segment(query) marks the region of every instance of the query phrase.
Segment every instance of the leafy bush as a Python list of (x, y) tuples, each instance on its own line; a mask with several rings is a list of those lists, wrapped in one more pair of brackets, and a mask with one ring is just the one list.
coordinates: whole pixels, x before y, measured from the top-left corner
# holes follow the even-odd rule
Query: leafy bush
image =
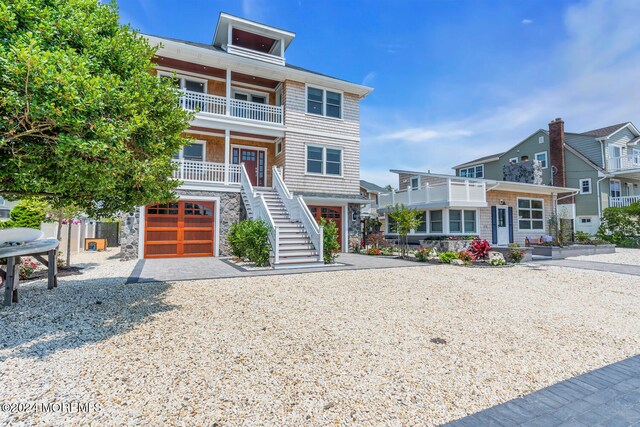
[(21, 280), (28, 279), (33, 273), (37, 267), (36, 263), (32, 259), (27, 257), (28, 258), (22, 258), (20, 265), (19, 272), (19, 276)]
[(457, 258), (461, 261), (466, 264), (470, 264), (473, 260), (473, 255), (469, 250), (465, 249), (464, 249), (457, 253)]
[(502, 258), (498, 257), (494, 257), (490, 260), (489, 260), (488, 264), (493, 266), (506, 265), (506, 261)]
[(3, 223), (2, 228), (24, 227), (36, 229), (40, 229), (41, 223), (45, 220), (48, 207), (47, 203), (36, 198), (22, 200), (12, 208), (9, 220)]
[(387, 241), (381, 233), (376, 233), (378, 234), (372, 234), (367, 237), (366, 243), (369, 245), (376, 247), (386, 247), (389, 245)]
[(636, 202), (626, 207), (611, 207), (604, 210), (601, 220), (601, 224), (597, 233), (597, 237), (602, 240), (616, 245), (622, 247), (640, 247), (640, 202)]
[(452, 260), (457, 259), (457, 254), (454, 252), (449, 251), (447, 252), (443, 252), (438, 255), (438, 257), (441, 262), (449, 264)]
[(432, 250), (431, 248), (427, 248), (421, 247), (416, 251), (415, 255), (416, 259), (420, 261), (425, 262), (428, 260), (429, 255)]
[(246, 258), (255, 263), (256, 266), (260, 267), (268, 265), (271, 248), (269, 237), (270, 228), (263, 220), (257, 220), (249, 219), (233, 224), (230, 228), (227, 238), (231, 248), (232, 254), (241, 258)]
[(574, 234), (574, 238), (576, 242), (583, 243), (590, 243), (592, 239), (590, 235), (585, 232), (581, 231), (576, 231)]
[(373, 247), (368, 249), (364, 252), (368, 255), (376, 256), (381, 255), (383, 254), (380, 248)]
[(389, 247), (381, 247), (383, 248), (379, 248), (382, 254), (383, 255), (388, 256), (392, 256), (393, 254), (393, 248)]
[(489, 252), (492, 249), (487, 240), (483, 240), (478, 237), (475, 237), (468, 247), (473, 256), (473, 260), (485, 260)]
[(340, 245), (338, 242), (338, 228), (334, 220), (328, 220), (321, 218), (319, 223), (323, 228), (323, 259), (325, 264), (334, 264), (340, 249)]
[(509, 262), (514, 263), (520, 263), (524, 258), (525, 254), (524, 250), (512, 248), (509, 252), (508, 256)]

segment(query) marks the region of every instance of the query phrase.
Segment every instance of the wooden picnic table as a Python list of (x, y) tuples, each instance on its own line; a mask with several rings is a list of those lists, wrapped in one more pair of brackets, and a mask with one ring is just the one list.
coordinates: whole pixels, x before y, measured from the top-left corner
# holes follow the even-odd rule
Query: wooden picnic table
[(58, 239), (51, 238), (49, 239), (36, 240), (19, 244), (4, 245), (0, 246), (0, 258), (7, 258), (6, 270), (0, 269), (0, 278), (4, 280), (5, 292), (4, 305), (8, 306), (19, 301), (18, 291), (21, 257), (26, 256), (31, 256), (47, 267), (48, 271), (48, 288), (51, 289), (57, 287), (57, 273), (56, 254), (59, 243)]

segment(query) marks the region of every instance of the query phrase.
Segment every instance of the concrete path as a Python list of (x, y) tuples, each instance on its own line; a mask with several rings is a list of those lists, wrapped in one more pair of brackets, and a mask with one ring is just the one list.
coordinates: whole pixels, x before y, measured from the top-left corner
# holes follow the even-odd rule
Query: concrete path
[(341, 265), (298, 269), (262, 270), (245, 270), (223, 258), (191, 258), (169, 259), (145, 259), (138, 262), (127, 282), (128, 283), (209, 279), (225, 278), (308, 273), (349, 270), (409, 267), (428, 267), (432, 264), (402, 260), (389, 257), (370, 256), (350, 253), (340, 255), (336, 262)]
[(447, 424), (447, 426), (594, 426), (640, 426), (640, 355), (638, 355), (556, 384), (525, 396), (488, 409)]
[(609, 272), (632, 275), (636, 276), (640, 276), (640, 265), (617, 264), (591, 261), (575, 260), (569, 258), (565, 259), (559, 259), (555, 260), (547, 259), (537, 259), (532, 262), (543, 265), (547, 265), (574, 268), (585, 270), (589, 270)]

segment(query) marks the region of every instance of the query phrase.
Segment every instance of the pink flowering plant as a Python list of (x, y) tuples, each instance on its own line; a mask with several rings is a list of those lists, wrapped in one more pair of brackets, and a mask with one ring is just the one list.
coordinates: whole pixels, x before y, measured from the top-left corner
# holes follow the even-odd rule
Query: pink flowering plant
[(19, 275), (20, 279), (24, 280), (29, 278), (37, 268), (36, 262), (29, 258), (22, 258), (19, 270)]

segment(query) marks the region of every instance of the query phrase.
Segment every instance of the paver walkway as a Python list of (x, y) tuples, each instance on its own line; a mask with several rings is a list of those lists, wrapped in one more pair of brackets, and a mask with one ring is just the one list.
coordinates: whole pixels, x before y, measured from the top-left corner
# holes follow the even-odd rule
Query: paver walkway
[(578, 260), (568, 258), (566, 259), (559, 259), (555, 260), (549, 259), (537, 259), (532, 262), (543, 265), (548, 265), (581, 269), (599, 271), (610, 272), (640, 276), (640, 265), (617, 264), (612, 263)]
[(452, 427), (465, 426), (609, 426), (631, 426), (640, 425), (640, 355), (638, 355), (553, 385), (525, 396), (488, 409), (447, 424)]
[(160, 259), (145, 259), (138, 262), (127, 282), (128, 283), (209, 279), (292, 274), (350, 270), (407, 267), (427, 267), (433, 264), (415, 262), (387, 257), (371, 256), (349, 253), (345, 253), (338, 256), (337, 263), (342, 265), (295, 269), (263, 270), (244, 270), (225, 259), (213, 257), (200, 258)]

